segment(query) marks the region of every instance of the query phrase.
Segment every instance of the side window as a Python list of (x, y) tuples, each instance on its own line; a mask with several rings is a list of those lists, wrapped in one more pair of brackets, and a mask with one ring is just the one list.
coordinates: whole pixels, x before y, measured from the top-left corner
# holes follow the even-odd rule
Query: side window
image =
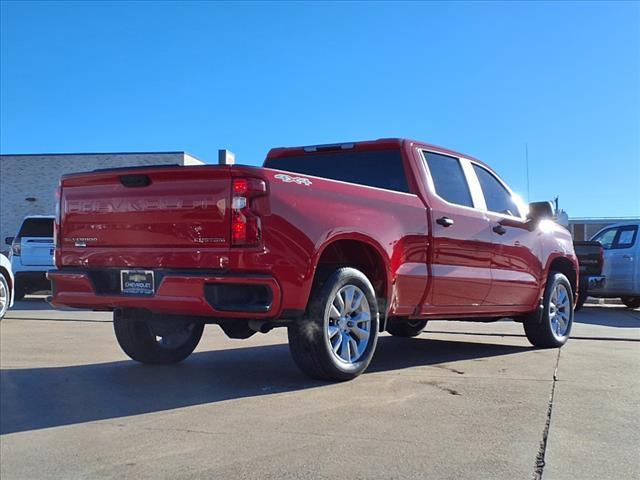
[(517, 217), (521, 216), (520, 211), (509, 192), (493, 174), (478, 165), (473, 164), (473, 167), (480, 184), (488, 210), (493, 212), (515, 216)]
[(612, 228), (605, 230), (600, 233), (592, 238), (591, 240), (600, 242), (603, 248), (607, 250), (612, 248), (614, 240), (618, 231), (618, 228)]
[(437, 194), (442, 198), (448, 202), (469, 207), (474, 207), (468, 184), (460, 163), (458, 159), (453, 157), (429, 152), (424, 152), (426, 160), (434, 185)]
[(637, 235), (638, 227), (636, 226), (623, 226), (618, 229), (619, 233), (615, 242), (614, 248), (630, 248), (635, 244), (635, 240)]

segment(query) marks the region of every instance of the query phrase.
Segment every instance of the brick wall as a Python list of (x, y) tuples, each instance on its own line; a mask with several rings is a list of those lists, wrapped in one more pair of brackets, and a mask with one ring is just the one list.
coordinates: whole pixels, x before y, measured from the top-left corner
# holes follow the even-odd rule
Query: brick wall
[[(5, 237), (14, 236), (26, 215), (53, 215), (55, 211), (54, 197), (59, 178), (62, 174), (94, 170), (100, 168), (162, 164), (195, 165), (203, 162), (184, 152), (164, 153), (85, 154), (61, 155), (0, 155), (0, 251), (9, 250), (4, 243)], [(27, 197), (33, 197), (36, 201), (27, 201)]]

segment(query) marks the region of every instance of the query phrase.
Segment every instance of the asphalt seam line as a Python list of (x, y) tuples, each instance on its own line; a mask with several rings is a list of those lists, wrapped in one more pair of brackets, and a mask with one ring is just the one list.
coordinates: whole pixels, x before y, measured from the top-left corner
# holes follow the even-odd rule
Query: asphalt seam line
[(551, 421), (556, 384), (558, 379), (558, 371), (561, 349), (559, 347), (553, 377), (553, 381), (548, 406), (545, 425), (543, 431), (539, 449), (536, 457), (535, 466), (533, 477), (534, 480), (542, 480), (544, 468), (546, 464), (545, 459), (546, 450)]

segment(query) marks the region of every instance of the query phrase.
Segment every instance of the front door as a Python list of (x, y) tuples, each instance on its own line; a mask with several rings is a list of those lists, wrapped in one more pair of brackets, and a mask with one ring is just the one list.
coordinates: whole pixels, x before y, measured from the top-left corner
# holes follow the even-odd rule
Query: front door
[(489, 221), (489, 229), (493, 246), (491, 267), (492, 285), (489, 293), (485, 301), (485, 305), (508, 306), (529, 306), (534, 304), (538, 296), (543, 268), (540, 262), (540, 258), (538, 233), (529, 231), (526, 227), (525, 219), (507, 187), (489, 170), (474, 162), (473, 169), (481, 188), (487, 211), (486, 215)]
[(636, 242), (640, 241), (638, 231), (638, 225), (624, 225), (626, 226), (613, 227), (600, 233), (600, 234), (592, 240), (600, 241), (605, 249), (603, 270), (603, 274), (606, 278), (604, 292), (608, 294), (623, 295), (627, 294), (630, 295), (636, 293), (634, 282), (636, 268), (634, 263), (638, 261), (636, 257)]

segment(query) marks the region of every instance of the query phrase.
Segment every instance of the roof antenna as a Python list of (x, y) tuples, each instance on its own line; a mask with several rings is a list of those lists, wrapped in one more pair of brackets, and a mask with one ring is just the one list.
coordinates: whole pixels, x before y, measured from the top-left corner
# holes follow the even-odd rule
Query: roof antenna
[(525, 151), (526, 169), (526, 173), (527, 193), (527, 200), (528, 204), (531, 200), (530, 199), (530, 190), (529, 169), (529, 162), (528, 147), (528, 143), (525, 143)]

